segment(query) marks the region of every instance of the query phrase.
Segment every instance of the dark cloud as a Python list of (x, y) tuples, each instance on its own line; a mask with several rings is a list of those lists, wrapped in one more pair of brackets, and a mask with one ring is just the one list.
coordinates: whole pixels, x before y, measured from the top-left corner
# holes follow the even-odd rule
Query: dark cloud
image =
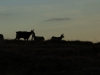
[(69, 18), (52, 18), (47, 20), (43, 21), (45, 22), (52, 21), (67, 21), (71, 19)]
[(0, 16), (3, 17), (8, 17), (14, 15), (11, 13), (0, 13)]

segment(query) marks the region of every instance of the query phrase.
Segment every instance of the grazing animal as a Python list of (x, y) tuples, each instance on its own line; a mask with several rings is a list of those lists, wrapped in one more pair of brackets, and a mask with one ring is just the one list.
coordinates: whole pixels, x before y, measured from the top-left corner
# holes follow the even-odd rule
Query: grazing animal
[(19, 40), (20, 38), (24, 38), (24, 40), (27, 40), (27, 42), (30, 36), (31, 35), (35, 32), (32, 30), (30, 32), (24, 31), (20, 31), (16, 32), (16, 36), (15, 40)]
[(51, 40), (59, 41), (63, 40), (61, 39), (64, 38), (64, 34), (60, 34), (62, 35), (59, 37), (52, 36)]
[(32, 41), (34, 37), (35, 42), (36, 41), (44, 41), (45, 40), (43, 36), (35, 36), (35, 32), (33, 35), (32, 33)]

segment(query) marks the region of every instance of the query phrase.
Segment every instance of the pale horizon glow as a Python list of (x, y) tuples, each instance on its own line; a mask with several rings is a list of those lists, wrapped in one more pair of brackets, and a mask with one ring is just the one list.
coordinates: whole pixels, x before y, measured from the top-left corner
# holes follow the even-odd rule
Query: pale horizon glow
[(33, 28), (36, 35), (37, 36), (44, 36), (46, 41), (47, 40), (49, 39), (53, 36), (59, 36), (62, 34), (64, 34), (65, 38), (62, 39), (67, 40), (77, 40), (88, 41), (99, 42), (100, 40), (100, 28), (100, 9), (99, 11), (100, 4), (100, 0), (35, 0), (37, 1), (31, 0), (1, 0), (0, 3), (0, 34), (3, 34), (5, 39), (14, 39), (16, 34), (16, 31), (31, 31)]

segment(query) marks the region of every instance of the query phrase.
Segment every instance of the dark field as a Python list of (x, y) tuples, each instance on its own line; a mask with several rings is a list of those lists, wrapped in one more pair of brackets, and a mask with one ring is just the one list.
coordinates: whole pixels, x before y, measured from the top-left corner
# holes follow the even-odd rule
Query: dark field
[(6, 40), (3, 42), (5, 43), (0, 45), (0, 75), (100, 75), (100, 43), (94, 43), (87, 41), (88, 42), (82, 41), (60, 41), (56, 42), (52, 41), (39, 42), (31, 41), (20, 41), (10, 40)]

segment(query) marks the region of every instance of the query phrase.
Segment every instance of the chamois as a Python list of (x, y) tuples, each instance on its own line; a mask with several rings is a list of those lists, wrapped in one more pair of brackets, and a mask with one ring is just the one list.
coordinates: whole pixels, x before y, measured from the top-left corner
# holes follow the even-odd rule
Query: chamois
[(15, 40), (19, 40), (20, 38), (24, 38), (24, 40), (27, 40), (27, 42), (30, 36), (31, 35), (35, 32), (32, 30), (30, 32), (24, 31), (18, 31), (16, 32), (16, 36)]
[(64, 38), (64, 34), (60, 34), (62, 35), (59, 37), (52, 36), (51, 40), (59, 41), (63, 39), (61, 38)]

